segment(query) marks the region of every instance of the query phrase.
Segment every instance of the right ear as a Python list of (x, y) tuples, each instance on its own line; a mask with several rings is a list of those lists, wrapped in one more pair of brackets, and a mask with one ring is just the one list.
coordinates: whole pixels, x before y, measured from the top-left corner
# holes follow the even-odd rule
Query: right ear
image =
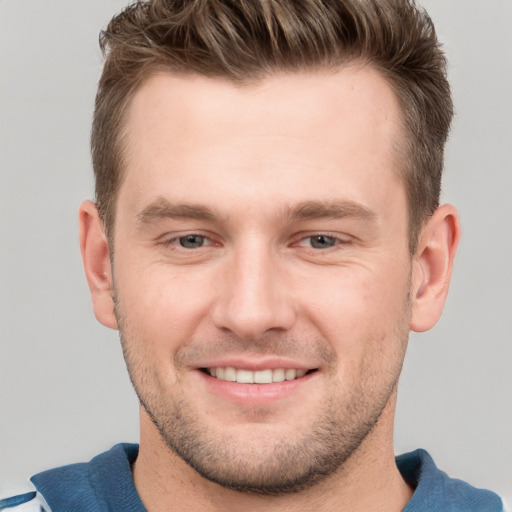
[(84, 268), (91, 294), (94, 313), (98, 321), (109, 328), (118, 329), (117, 322), (114, 311), (112, 271), (108, 244), (103, 225), (96, 206), (92, 201), (85, 201), (79, 207), (79, 222), (80, 246)]

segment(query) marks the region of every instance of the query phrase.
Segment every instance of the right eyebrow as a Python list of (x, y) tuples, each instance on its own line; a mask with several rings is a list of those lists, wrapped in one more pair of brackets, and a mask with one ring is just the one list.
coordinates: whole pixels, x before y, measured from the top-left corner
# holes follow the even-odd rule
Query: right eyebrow
[(191, 204), (174, 204), (163, 198), (159, 198), (153, 202), (136, 214), (136, 217), (141, 224), (148, 224), (163, 219), (183, 219), (204, 220), (213, 221), (219, 218), (214, 211), (204, 206)]

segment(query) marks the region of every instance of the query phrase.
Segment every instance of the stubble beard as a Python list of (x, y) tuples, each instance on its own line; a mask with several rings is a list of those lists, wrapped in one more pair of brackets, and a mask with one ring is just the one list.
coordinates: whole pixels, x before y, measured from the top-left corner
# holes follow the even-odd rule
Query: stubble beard
[[(203, 477), (226, 488), (241, 492), (265, 495), (281, 495), (295, 493), (310, 488), (342, 470), (345, 463), (361, 446), (378, 423), (383, 412), (393, 398), (396, 391), (409, 334), (410, 303), (408, 298), (403, 319), (395, 329), (397, 357), (395, 366), (384, 375), (376, 375), (370, 370), (342, 403), (334, 388), (317, 409), (307, 431), (294, 432), (294, 439), (266, 437), (265, 446), (250, 443), (250, 434), (243, 438), (229, 433), (228, 429), (212, 429), (181, 392), (164, 388), (159, 383), (154, 370), (145, 358), (140, 356), (140, 349), (144, 344), (127, 325), (116, 300), (116, 312), (123, 352), (131, 381), (142, 406), (157, 429), (166, 446)], [(298, 345), (298, 341), (288, 340), (290, 344)], [(139, 347), (139, 353), (135, 353), (134, 347)]]

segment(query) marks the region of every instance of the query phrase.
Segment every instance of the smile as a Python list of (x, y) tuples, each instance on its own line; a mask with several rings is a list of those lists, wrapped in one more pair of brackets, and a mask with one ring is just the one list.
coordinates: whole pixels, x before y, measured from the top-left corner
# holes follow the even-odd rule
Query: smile
[(244, 369), (239, 369), (232, 367), (214, 367), (210, 368), (206, 368), (205, 372), (216, 379), (233, 382), (248, 384), (269, 384), (295, 380), (302, 377), (312, 370), (302, 369), (292, 369), (286, 368), (266, 369), (255, 371)]

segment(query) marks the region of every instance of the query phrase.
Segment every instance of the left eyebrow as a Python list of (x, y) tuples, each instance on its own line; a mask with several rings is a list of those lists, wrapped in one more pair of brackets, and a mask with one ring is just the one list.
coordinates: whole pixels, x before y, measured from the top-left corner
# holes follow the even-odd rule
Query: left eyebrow
[(204, 220), (213, 221), (219, 218), (214, 211), (202, 205), (186, 204), (174, 204), (163, 198), (159, 198), (137, 213), (136, 217), (141, 224), (146, 224), (163, 219), (183, 219)]
[(306, 201), (295, 205), (288, 210), (285, 214), (290, 221), (301, 221), (328, 218), (336, 219), (348, 217), (364, 220), (375, 221), (377, 217), (376, 213), (365, 206), (356, 202), (347, 200), (334, 200), (332, 201)]

